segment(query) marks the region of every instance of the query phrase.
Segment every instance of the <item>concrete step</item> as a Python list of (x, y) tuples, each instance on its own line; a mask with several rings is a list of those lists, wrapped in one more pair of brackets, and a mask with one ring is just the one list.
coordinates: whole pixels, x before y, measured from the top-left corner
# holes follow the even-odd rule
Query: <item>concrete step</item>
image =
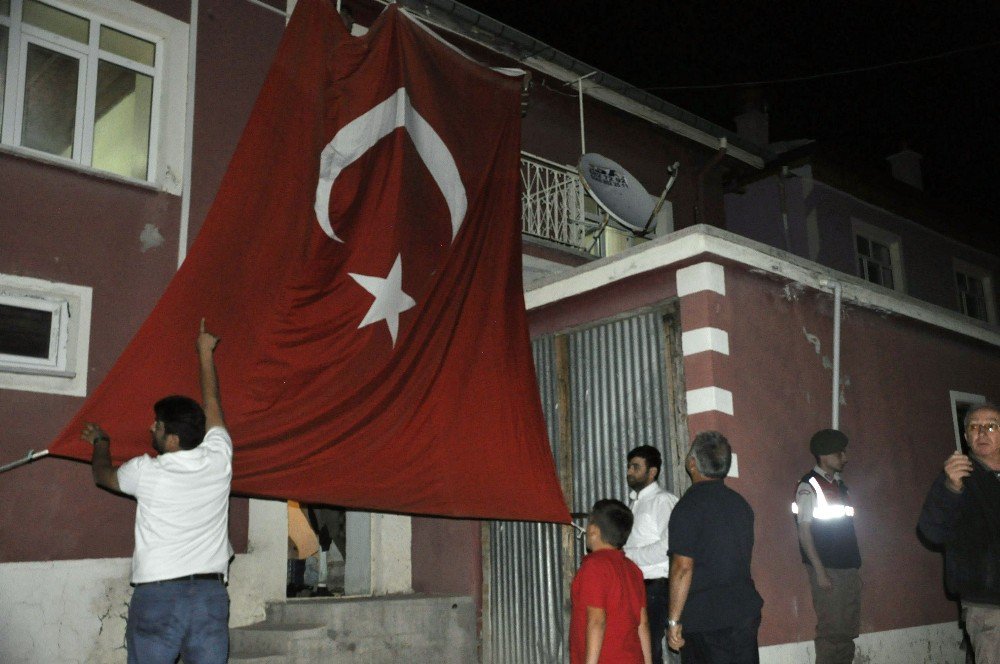
[(267, 604), (265, 622), (231, 630), (231, 662), (242, 664), (362, 664), (394, 664), (425, 661), (437, 664), (467, 664), (475, 660), (476, 642), (476, 605), (470, 596), (399, 595), (374, 597), (293, 599)]
[(235, 661), (259, 661), (245, 658), (258, 657), (261, 664), (270, 664), (267, 658), (278, 658), (283, 662), (288, 662), (323, 649), (329, 645), (328, 629), (325, 625), (318, 623), (278, 623), (266, 622), (230, 629), (230, 660)]
[(246, 655), (230, 654), (228, 661), (231, 664), (287, 664), (288, 660), (287, 655)]
[(438, 632), (442, 625), (455, 623), (464, 627), (471, 620), (473, 631), (476, 608), (470, 596), (391, 595), (376, 598), (356, 597), (292, 599), (287, 601), (269, 603), (266, 608), (267, 621), (277, 623), (321, 623), (338, 633), (348, 631), (358, 636), (383, 636), (387, 627), (409, 634)]

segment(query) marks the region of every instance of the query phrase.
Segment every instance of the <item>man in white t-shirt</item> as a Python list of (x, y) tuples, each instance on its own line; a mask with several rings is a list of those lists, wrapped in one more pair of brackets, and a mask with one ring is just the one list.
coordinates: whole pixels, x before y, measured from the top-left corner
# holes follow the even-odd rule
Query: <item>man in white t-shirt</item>
[(168, 396), (154, 404), (155, 419), (150, 429), (156, 456), (145, 455), (131, 459), (115, 470), (111, 461), (109, 436), (97, 424), (87, 423), (81, 437), (93, 445), (92, 470), (96, 485), (137, 498), (131, 583), (134, 589), (129, 609), (126, 637), (129, 664), (173, 664), (180, 654), (186, 664), (224, 664), (228, 658), (228, 627), (229, 601), (226, 585), (228, 565), (233, 552), (228, 537), (228, 503), (232, 473), (232, 443), (224, 422), (213, 354), (219, 339), (205, 330), (203, 318), (197, 342), (203, 406), (185, 396)]

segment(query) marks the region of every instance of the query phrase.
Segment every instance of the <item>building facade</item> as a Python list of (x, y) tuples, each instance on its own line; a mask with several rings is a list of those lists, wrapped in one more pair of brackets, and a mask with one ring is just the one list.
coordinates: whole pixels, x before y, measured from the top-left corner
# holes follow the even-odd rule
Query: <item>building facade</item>
[[(739, 458), (733, 484), (757, 512), (755, 576), (766, 603), (760, 643), (775, 661), (801, 662), (812, 636), (811, 610), (789, 508), (796, 479), (811, 466), (807, 436), (830, 423), (833, 375), (838, 375), (839, 421), (852, 440), (851, 484), (857, 497), (866, 587), (862, 645), (875, 661), (921, 661), (907, 653), (933, 653), (929, 661), (956, 661), (955, 607), (944, 598), (936, 555), (921, 549), (912, 534), (922, 494), (956, 440), (955, 409), (982, 397), (998, 398), (995, 256), (827, 184), (799, 164), (780, 182), (767, 169), (771, 152), (634, 88), (470, 10), (445, 0), (405, 3), (443, 37), (489, 66), (520, 67), (532, 74), (522, 132), (523, 263), (539, 384), (567, 501), (579, 513), (597, 498), (625, 495), (623, 450), (642, 442), (659, 446), (668, 462), (668, 486), (678, 493), (686, 487), (681, 461), (693, 432), (716, 427), (729, 435)], [(161, 295), (205, 218), (283, 32), (291, 2), (235, 0), (0, 0), (0, 170), (0, 312), (5, 346), (0, 352), (0, 461), (14, 461), (52, 439), (105, 375)], [(1, 660), (108, 663), (122, 660), (133, 517), (130, 503), (94, 488), (86, 464), (44, 458), (0, 475)], [(358, 594), (444, 593), (471, 597), (482, 613), (481, 654), (483, 662), (560, 661), (566, 645), (565, 590), (582, 550), (570, 527), (353, 513), (348, 518), (349, 591)], [(288, 527), (285, 503), (232, 498), (230, 521), (236, 556), (231, 573), (232, 627), (263, 619), (265, 602), (284, 599)], [(657, 198), (675, 161), (680, 172), (650, 238), (612, 229), (595, 238), (603, 213), (581, 184), (575, 168), (584, 149), (614, 159)], [(345, 0), (341, 7), (355, 34), (362, 34), (383, 5)], [(832, 347), (833, 325), (841, 325), (838, 373)], [(955, 291), (929, 272), (951, 268)], [(725, 194), (738, 179), (748, 182), (745, 194)]]

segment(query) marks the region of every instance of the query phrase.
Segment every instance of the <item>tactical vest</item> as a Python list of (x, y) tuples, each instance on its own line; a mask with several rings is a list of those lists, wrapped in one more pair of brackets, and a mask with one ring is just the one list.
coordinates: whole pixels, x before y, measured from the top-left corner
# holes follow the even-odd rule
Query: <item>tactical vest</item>
[[(853, 521), (854, 511), (846, 485), (842, 482), (829, 482), (814, 470), (802, 477), (801, 482), (810, 484), (816, 493), (816, 499), (810, 529), (816, 550), (824, 567), (835, 569), (845, 569), (858, 568), (862, 565)], [(800, 543), (800, 551), (803, 563), (810, 564), (805, 552)], [(791, 508), (798, 524), (797, 504), (794, 501)]]

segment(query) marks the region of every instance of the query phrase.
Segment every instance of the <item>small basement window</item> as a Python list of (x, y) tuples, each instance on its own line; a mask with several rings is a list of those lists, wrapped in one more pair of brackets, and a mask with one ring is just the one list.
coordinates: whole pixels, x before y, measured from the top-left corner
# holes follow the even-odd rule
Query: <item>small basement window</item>
[(66, 372), (66, 363), (69, 319), (68, 312), (68, 303), (64, 300), (22, 297), (0, 295), (0, 368), (6, 371), (72, 376), (73, 372)]
[(84, 287), (0, 274), (0, 389), (12, 389), (82, 396), (86, 394), (86, 386), (92, 289)]

